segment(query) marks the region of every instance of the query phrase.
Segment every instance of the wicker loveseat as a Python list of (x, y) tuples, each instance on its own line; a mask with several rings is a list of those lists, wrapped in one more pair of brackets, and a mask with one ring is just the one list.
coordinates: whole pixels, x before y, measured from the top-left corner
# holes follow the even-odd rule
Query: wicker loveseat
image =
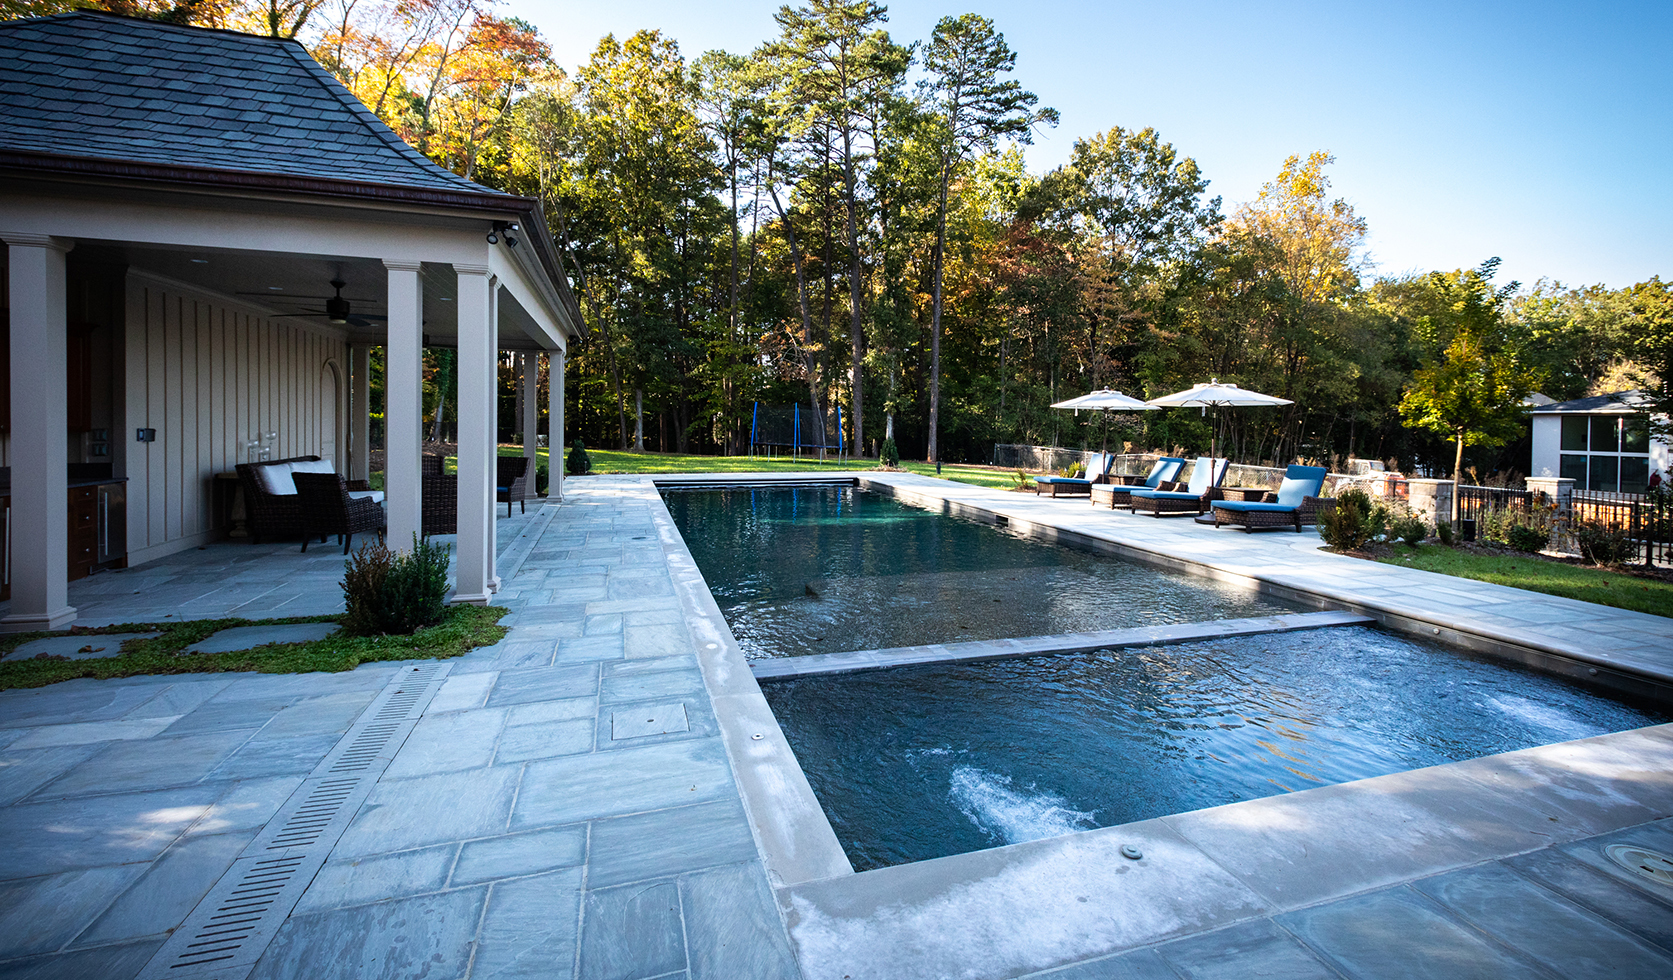
[[(334, 474), (334, 467), (315, 454), (262, 462), (237, 464), (235, 468), (240, 480), (252, 543), (259, 543), (264, 538), (270, 540), (300, 537), (304, 532), (303, 504), (295, 489), (292, 471)], [(366, 481), (348, 481), (347, 488), (354, 492), (370, 492)]]

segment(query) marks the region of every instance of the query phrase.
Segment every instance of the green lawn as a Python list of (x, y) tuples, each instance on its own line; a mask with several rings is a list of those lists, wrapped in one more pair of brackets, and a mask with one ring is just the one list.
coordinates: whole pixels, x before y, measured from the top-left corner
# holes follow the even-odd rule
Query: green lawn
[[(790, 458), (786, 457), (712, 456), (625, 452), (588, 449), (595, 474), (733, 473), (756, 472), (842, 472), (875, 470), (878, 464), (872, 460), (828, 460), (822, 463), (815, 457)], [(946, 479), (986, 487), (1010, 488), (1015, 482), (1015, 472), (992, 467), (965, 465), (944, 465), (941, 476)], [(915, 473), (935, 476), (935, 466), (921, 462), (903, 461), (901, 467)], [(500, 455), (513, 456), (521, 455), (521, 447), (501, 445)], [(538, 458), (543, 465), (548, 459), (547, 450), (539, 449)]]
[(1499, 555), (1482, 554), (1431, 543), (1415, 549), (1396, 544), (1388, 555), (1378, 559), (1386, 563), (1462, 577), (1662, 616), (1673, 616), (1673, 583), (1637, 577), (1616, 570), (1564, 564), (1509, 552)]
[[(337, 635), (306, 643), (274, 644), (247, 651), (217, 654), (185, 654), (184, 648), (222, 629), (242, 626), (335, 621), (332, 616), (263, 620), (233, 619), (121, 624), (98, 628), (72, 627), (70, 634), (92, 636), (115, 633), (160, 632), (158, 637), (125, 641), (119, 656), (93, 659), (28, 659), (0, 663), (0, 690), (35, 687), (77, 678), (110, 678), (149, 674), (242, 671), (289, 673), (348, 670), (365, 662), (454, 657), (476, 647), (495, 644), (508, 633), (497, 621), (509, 611), (503, 607), (449, 606), (439, 623), (408, 636), (352, 637)], [(27, 641), (63, 633), (22, 633), (0, 637), (0, 656)]]

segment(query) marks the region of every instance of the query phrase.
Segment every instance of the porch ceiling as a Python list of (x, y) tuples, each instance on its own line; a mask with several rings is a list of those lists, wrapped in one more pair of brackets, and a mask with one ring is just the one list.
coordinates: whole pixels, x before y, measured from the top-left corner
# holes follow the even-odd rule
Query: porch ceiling
[[(182, 249), (147, 244), (80, 240), (70, 257), (71, 266), (122, 265), (133, 271), (179, 282), (271, 316), (293, 319), (358, 344), (382, 345), (387, 337), (387, 270), (380, 260), (353, 257), (213, 249)], [(425, 346), (457, 347), (456, 274), (448, 265), (425, 263), (422, 274)], [(501, 290), (497, 343), (501, 350), (544, 351), (537, 323), (508, 290)], [(336, 277), (347, 283), (341, 295), (351, 303), (351, 317), (370, 319), (370, 324), (332, 324), (320, 310), (334, 291), (329, 282)]]

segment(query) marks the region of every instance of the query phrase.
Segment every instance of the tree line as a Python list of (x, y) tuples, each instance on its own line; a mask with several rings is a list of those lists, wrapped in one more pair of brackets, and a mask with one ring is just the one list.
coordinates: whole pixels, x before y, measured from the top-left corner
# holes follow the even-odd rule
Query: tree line
[[(602, 38), (583, 65), (559, 67), (537, 29), (484, 0), (100, 0), (0, 0), (7, 17), (85, 6), (298, 39), (354, 94), (421, 152), (473, 181), (542, 200), (592, 335), (569, 356), (567, 425), (590, 445), (735, 455), (749, 451), (751, 406), (800, 404), (815, 419), (841, 410), (848, 443), (867, 456), (888, 439), (908, 458), (986, 462), (995, 443), (1098, 445), (1102, 420), (1051, 409), (1050, 403), (1107, 386), (1148, 398), (1215, 377), (1293, 400), (1292, 406), (1209, 415), (1176, 409), (1112, 419), (1114, 438), (1147, 447), (1206, 451), (1212, 426), (1240, 461), (1391, 459), (1404, 469), (1514, 466), (1524, 396), (1536, 390), (1557, 400), (1639, 386), (1673, 409), (1673, 300), (1659, 277), (1624, 289), (1498, 282), (1496, 258), (1467, 269), (1380, 276), (1366, 256), (1367, 221), (1330, 189), (1328, 152), (1292, 155), (1252, 201), (1225, 206), (1195, 161), (1151, 128), (1116, 128), (1075, 139), (1068, 163), (1040, 174), (1027, 169), (1021, 148), (1059, 120), (1015, 75), (1016, 55), (992, 20), (973, 14), (942, 17), (926, 40), (896, 40), (876, 0), (809, 0), (776, 13), (777, 33), (749, 52), (708, 51), (690, 59), (659, 30)], [(449, 358), (432, 351), (427, 406), (447, 413)]]

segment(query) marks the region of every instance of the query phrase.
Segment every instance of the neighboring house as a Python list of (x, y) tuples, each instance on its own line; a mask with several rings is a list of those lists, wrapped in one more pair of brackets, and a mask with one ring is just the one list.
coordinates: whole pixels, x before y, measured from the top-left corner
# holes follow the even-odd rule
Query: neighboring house
[[(0, 392), (0, 463), (8, 467), (11, 605), (0, 629), (58, 628), (76, 615), (66, 601), (67, 555), (82, 539), (68, 530), (70, 477), (126, 480), (126, 534), (111, 544), (131, 565), (202, 544), (226, 533), (214, 477), (249, 459), (248, 444), (264, 438), (272, 458), (319, 454), (350, 478), (367, 475), (370, 412), (384, 409), (386, 502), (390, 542), (402, 546), (420, 529), (422, 351), (425, 346), (457, 347), (459, 377), (457, 600), (483, 603), (497, 586), (493, 562), (497, 361), (502, 350), (549, 363), (553, 452), (561, 453), (563, 354), (586, 331), (537, 201), (495, 191), (450, 173), (407, 146), (293, 41), (82, 12), (0, 23), (0, 240), (4, 240), (6, 338), (0, 346), (9, 393)], [(387, 404), (368, 403), (372, 350), (383, 351)], [(524, 380), (532, 407), (536, 368)]]
[(1653, 472), (1667, 473), (1670, 461), (1670, 445), (1650, 436), (1645, 413), (1647, 399), (1639, 391), (1626, 391), (1537, 406), (1528, 411), (1532, 421), (1531, 476), (1573, 478), (1575, 490), (1643, 493)]

